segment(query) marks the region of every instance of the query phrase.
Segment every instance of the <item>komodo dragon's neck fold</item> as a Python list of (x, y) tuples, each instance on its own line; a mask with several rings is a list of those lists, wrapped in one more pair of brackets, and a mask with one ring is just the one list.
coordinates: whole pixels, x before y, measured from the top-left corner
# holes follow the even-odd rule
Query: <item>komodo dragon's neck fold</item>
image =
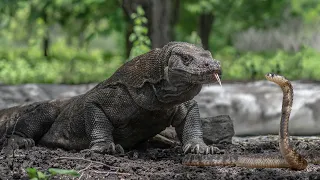
[(150, 83), (154, 84), (161, 81), (164, 77), (164, 68), (166, 65), (168, 60), (165, 57), (164, 51), (160, 49), (154, 49), (148, 53), (139, 56), (133, 59), (122, 66), (108, 79), (103, 83), (106, 85), (118, 84), (122, 84), (127, 87), (140, 88), (146, 83)]

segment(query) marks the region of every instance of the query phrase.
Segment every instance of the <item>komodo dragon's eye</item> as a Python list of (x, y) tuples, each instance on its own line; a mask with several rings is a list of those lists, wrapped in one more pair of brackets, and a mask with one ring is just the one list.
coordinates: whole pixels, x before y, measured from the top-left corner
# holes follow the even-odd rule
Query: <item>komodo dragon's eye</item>
[(180, 55), (183, 61), (183, 63), (187, 66), (190, 64), (193, 59), (191, 56), (185, 55)]

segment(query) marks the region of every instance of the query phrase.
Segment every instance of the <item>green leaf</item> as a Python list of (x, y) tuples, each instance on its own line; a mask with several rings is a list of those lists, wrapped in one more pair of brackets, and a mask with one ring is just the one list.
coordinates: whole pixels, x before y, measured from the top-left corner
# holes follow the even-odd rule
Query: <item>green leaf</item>
[(148, 21), (146, 17), (142, 17), (140, 18), (142, 22), (146, 24)]
[(46, 179), (47, 177), (45, 174), (40, 171), (37, 172), (38, 179)]
[(80, 175), (77, 171), (73, 170), (69, 170), (56, 168), (49, 168), (48, 170), (52, 175), (61, 174), (66, 175), (70, 175), (76, 177), (80, 176)]
[(137, 14), (141, 15), (142, 16), (146, 15), (145, 14), (145, 13), (142, 7), (140, 6), (138, 6), (137, 9)]
[(142, 25), (142, 21), (141, 18), (137, 18), (134, 20), (134, 24), (138, 25)]
[(85, 39), (86, 43), (87, 42), (91, 41), (94, 37), (96, 37), (97, 34), (96, 33), (92, 33), (87, 37)]
[(129, 40), (131, 42), (132, 42), (136, 40), (137, 38), (137, 37), (133, 32), (131, 35), (130, 33)]
[(143, 34), (147, 34), (148, 30), (148, 28), (144, 27), (143, 28), (142, 26), (141, 31)]
[(33, 178), (37, 178), (38, 177), (37, 174), (37, 170), (34, 168), (27, 168), (26, 171), (28, 175), (28, 176), (30, 179)]
[(132, 20), (133, 19), (137, 18), (137, 14), (136, 13), (132, 13), (130, 16)]
[(133, 29), (134, 32), (138, 34), (139, 34), (143, 31), (143, 27), (141, 26), (134, 26)]

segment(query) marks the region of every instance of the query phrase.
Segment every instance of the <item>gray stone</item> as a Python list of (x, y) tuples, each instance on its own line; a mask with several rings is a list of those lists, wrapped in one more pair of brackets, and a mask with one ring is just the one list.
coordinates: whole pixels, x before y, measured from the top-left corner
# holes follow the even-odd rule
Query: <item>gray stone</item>
[[(230, 143), (232, 142), (232, 137), (233, 137), (235, 133), (234, 132), (233, 123), (231, 119), (228, 115), (222, 115), (214, 117), (202, 118), (201, 117), (202, 122), (203, 134), (203, 138), (206, 144), (211, 145), (209, 144)], [(151, 143), (156, 144), (161, 147), (165, 147), (165, 145), (173, 146), (177, 144), (180, 144), (176, 133), (174, 127), (167, 127), (166, 129), (153, 138)]]
[(230, 116), (226, 115), (221, 115), (219, 116), (206, 118), (202, 118), (202, 120), (203, 138), (206, 144), (213, 144), (226, 143), (230, 143), (232, 142), (232, 138), (235, 134), (232, 120), (231, 120)]

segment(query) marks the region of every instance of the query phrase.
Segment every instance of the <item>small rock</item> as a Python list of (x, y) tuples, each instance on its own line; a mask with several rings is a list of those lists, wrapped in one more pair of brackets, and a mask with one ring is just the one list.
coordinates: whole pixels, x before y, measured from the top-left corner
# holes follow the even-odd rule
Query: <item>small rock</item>
[(202, 118), (202, 120), (203, 138), (206, 144), (212, 144), (227, 143), (231, 143), (232, 141), (232, 137), (234, 136), (235, 132), (234, 133), (233, 123), (229, 115), (221, 115), (219, 116), (206, 118)]

